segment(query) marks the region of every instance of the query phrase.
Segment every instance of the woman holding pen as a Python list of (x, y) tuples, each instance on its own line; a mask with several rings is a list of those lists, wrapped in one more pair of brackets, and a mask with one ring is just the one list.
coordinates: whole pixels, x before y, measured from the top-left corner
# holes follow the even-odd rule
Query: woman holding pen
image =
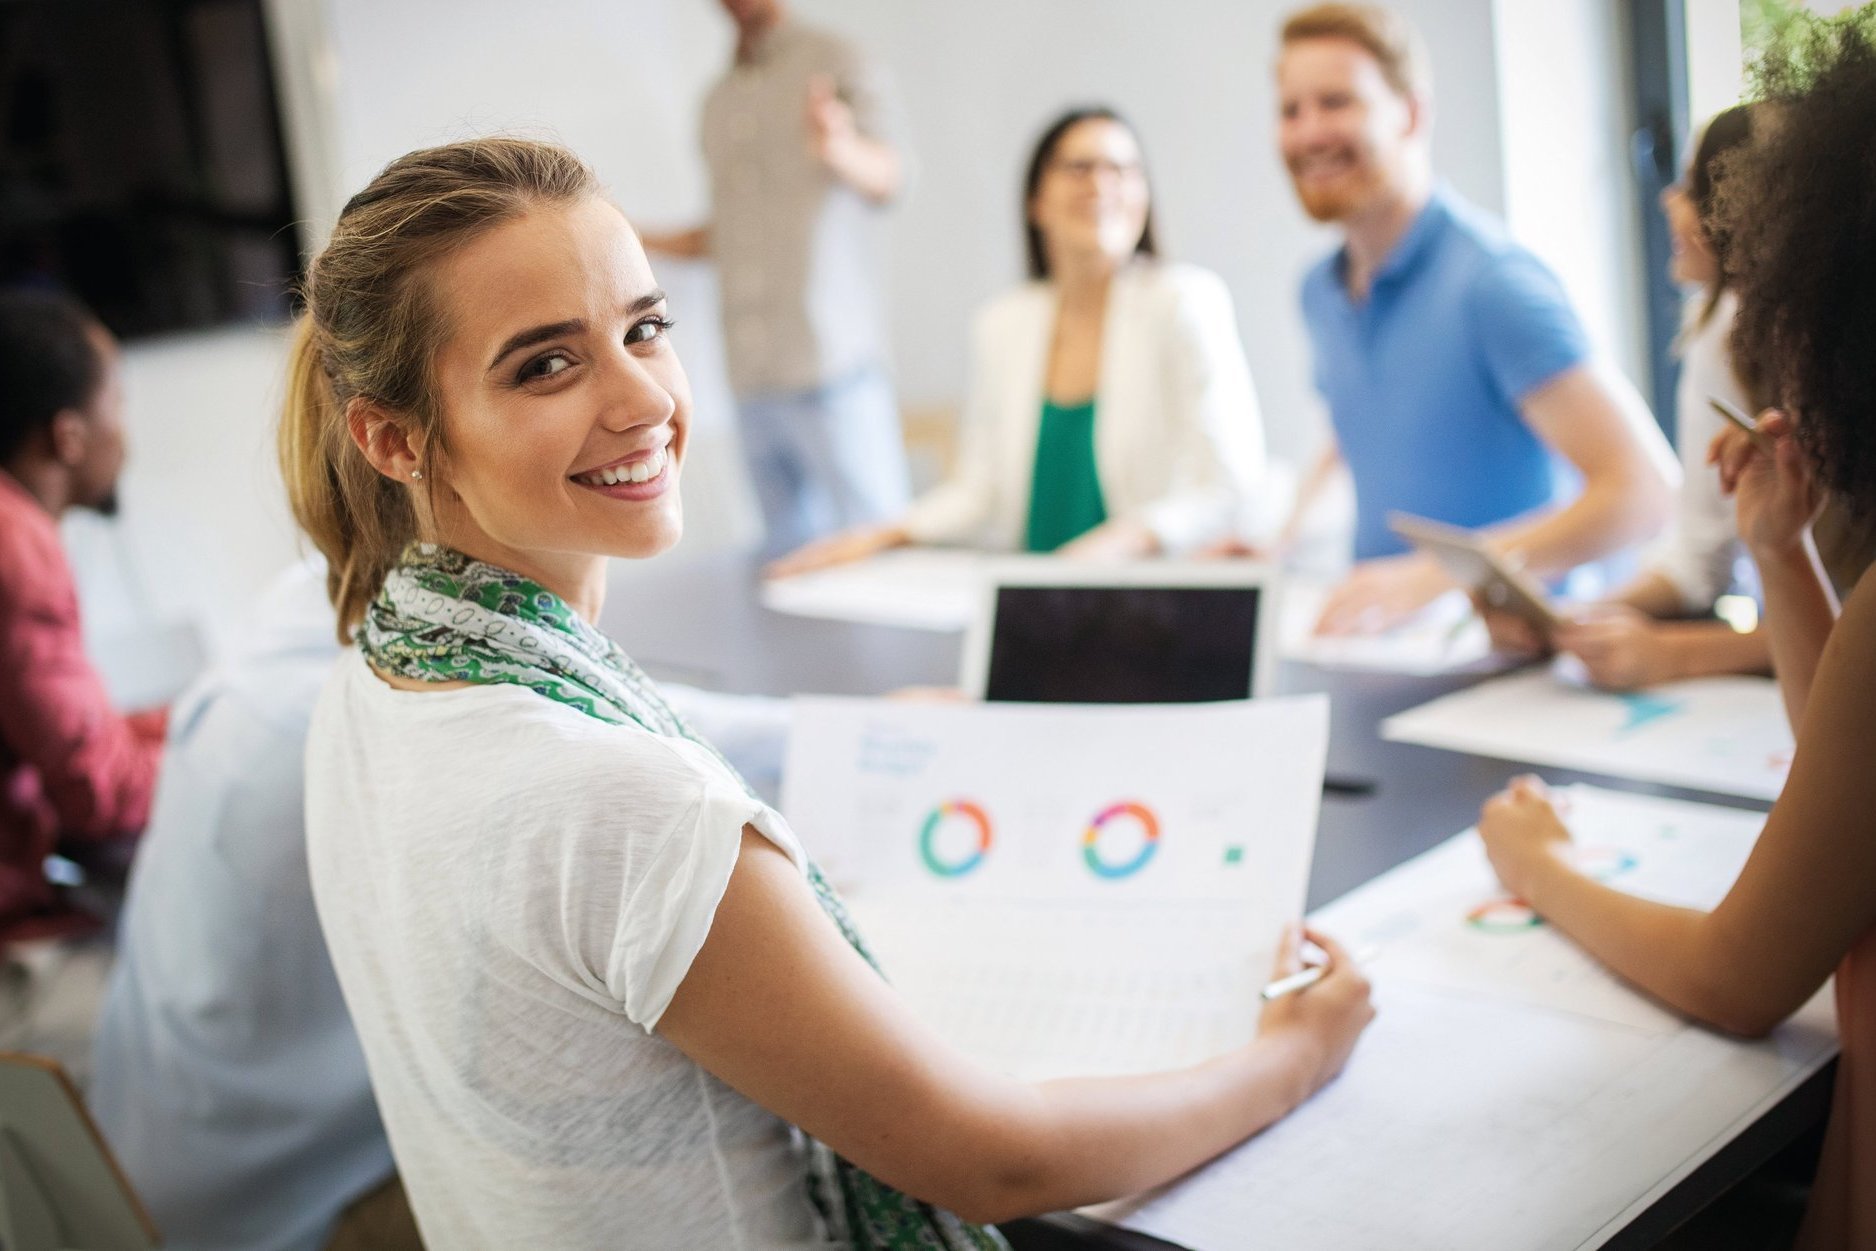
[[(327, 557), (341, 631), (357, 645), (336, 667), (314, 716), (307, 751), (308, 857), (319, 916), (423, 1240), (435, 1247), (995, 1248), (1006, 1244), (989, 1223), (1124, 1196), (1168, 1182), (1282, 1117), (1338, 1072), (1371, 1015), (1366, 981), (1332, 939), (1310, 935), (1329, 957), (1318, 984), (1266, 1005), (1255, 1039), (1194, 1068), (1135, 1077), (1025, 1084), (972, 1061), (947, 1045), (896, 997), (793, 832), (671, 708), (655, 684), (597, 630), (609, 558), (652, 559), (676, 543), (692, 410), (666, 307), (634, 232), (573, 154), (552, 145), (494, 138), (412, 153), (392, 163), (342, 212), (328, 247), (311, 262), (280, 441), (294, 515)], [(1297, 973), (1299, 934), (1289, 935), (1276, 974)]]
[(1763, 416), (1757, 426), (1770, 451), (1740, 430), (1722, 433), (1712, 447), (1722, 486), (1736, 498), (1739, 530), (1762, 576), (1771, 656), (1798, 740), (1789, 780), (1736, 884), (1711, 913), (1672, 907), (1627, 895), (1597, 882), (1571, 866), (1571, 833), (1535, 779), (1524, 778), (1486, 804), (1479, 831), (1504, 886), (1624, 978), (1688, 1015), (1736, 1033), (1762, 1035), (1798, 1008), (1834, 973), (1842, 1054), (1820, 1170), (1798, 1245), (1806, 1250), (1876, 1247), (1876, 928), (1876, 772), (1869, 767), (1869, 744), (1876, 739), (1876, 581), (1862, 579), (1838, 613), (1808, 531), (1827, 499), (1863, 518), (1876, 510), (1876, 235), (1869, 228), (1876, 192), (1876, 5), (1837, 19), (1808, 21), (1764, 67), (1769, 100), (1778, 108), (1779, 142), (1759, 146), (1741, 168), (1727, 213), (1739, 254), (1740, 343), (1767, 366), (1767, 386), (1787, 407)]

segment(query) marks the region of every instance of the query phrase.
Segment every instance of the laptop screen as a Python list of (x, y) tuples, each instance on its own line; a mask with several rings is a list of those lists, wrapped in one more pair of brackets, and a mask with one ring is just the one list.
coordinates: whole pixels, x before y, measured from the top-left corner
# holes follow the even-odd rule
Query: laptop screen
[(1005, 585), (997, 588), (984, 699), (1016, 702), (1169, 703), (1229, 700), (1265, 693), (1252, 691), (1256, 637), (1263, 600), (1260, 586), (1051, 586)]

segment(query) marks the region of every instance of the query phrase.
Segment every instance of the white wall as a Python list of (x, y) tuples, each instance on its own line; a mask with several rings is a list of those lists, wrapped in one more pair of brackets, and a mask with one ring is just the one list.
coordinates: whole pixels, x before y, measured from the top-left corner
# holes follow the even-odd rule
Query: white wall
[(1513, 232), (1558, 272), (1596, 346), (1645, 391), (1648, 365), (1639, 214), (1629, 162), (1633, 117), (1621, 0), (1583, 0), (1570, 4), (1534, 4), (1527, 0), (1494, 0), (1495, 62), (1499, 85), (1506, 219)]
[(1738, 0), (1684, 0), (1683, 15), (1687, 38), (1689, 113), (1697, 124), (1739, 101), (1745, 86), (1740, 8)]
[(274, 453), (273, 434), (283, 388), (284, 330), (233, 328), (134, 344), (123, 353), (130, 457), (120, 486), (121, 518), (112, 525), (85, 513), (68, 514), (63, 530), (78, 578), (88, 634), (103, 645), (163, 622), (193, 625), (211, 649), (226, 639), (232, 623), (271, 575), (294, 558), (298, 540), (286, 509)]

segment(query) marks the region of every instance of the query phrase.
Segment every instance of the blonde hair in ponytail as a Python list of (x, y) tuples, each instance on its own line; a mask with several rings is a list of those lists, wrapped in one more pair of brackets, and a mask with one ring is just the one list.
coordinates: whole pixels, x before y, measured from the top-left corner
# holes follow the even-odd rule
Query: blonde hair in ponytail
[(379, 472), (352, 441), (346, 413), (355, 400), (372, 403), (393, 417), (430, 456), (446, 446), (431, 366), (448, 329), (445, 311), (434, 307), (425, 278), (433, 265), (478, 235), (539, 205), (568, 203), (599, 192), (592, 172), (564, 147), (535, 141), (497, 137), (421, 150), (393, 161), (345, 206), (325, 249), (310, 262), (303, 288), (305, 311), (294, 328), (279, 441), (280, 462), (294, 517), (328, 563), (328, 591), (337, 612), (340, 641), (348, 639), (406, 544), (419, 537), (413, 490), (434, 488), (434, 473), (421, 484), (396, 482)]

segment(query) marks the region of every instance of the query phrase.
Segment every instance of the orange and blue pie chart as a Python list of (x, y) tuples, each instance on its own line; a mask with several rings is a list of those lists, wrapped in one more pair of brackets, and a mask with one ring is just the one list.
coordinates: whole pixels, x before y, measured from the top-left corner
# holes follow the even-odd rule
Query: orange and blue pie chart
[[(992, 849), (993, 835), (992, 825), (984, 809), (974, 802), (959, 799), (942, 803), (930, 811), (923, 822), (918, 843), (921, 861), (930, 872), (939, 877), (952, 878), (964, 876), (982, 865)], [(956, 853), (960, 845), (969, 849), (961, 855)]]
[[(1099, 877), (1111, 880), (1124, 879), (1140, 871), (1157, 854), (1160, 838), (1160, 824), (1154, 812), (1142, 803), (1125, 801), (1111, 805), (1097, 814), (1085, 830), (1082, 841), (1083, 858), (1089, 870)], [(1139, 847), (1129, 858), (1112, 858), (1104, 849), (1104, 843), (1111, 846), (1129, 825), (1137, 831)]]
[(1521, 932), (1543, 926), (1543, 921), (1528, 904), (1514, 898), (1502, 898), (1486, 902), (1468, 912), (1465, 922), (1474, 928), (1489, 933), (1510, 933)]

